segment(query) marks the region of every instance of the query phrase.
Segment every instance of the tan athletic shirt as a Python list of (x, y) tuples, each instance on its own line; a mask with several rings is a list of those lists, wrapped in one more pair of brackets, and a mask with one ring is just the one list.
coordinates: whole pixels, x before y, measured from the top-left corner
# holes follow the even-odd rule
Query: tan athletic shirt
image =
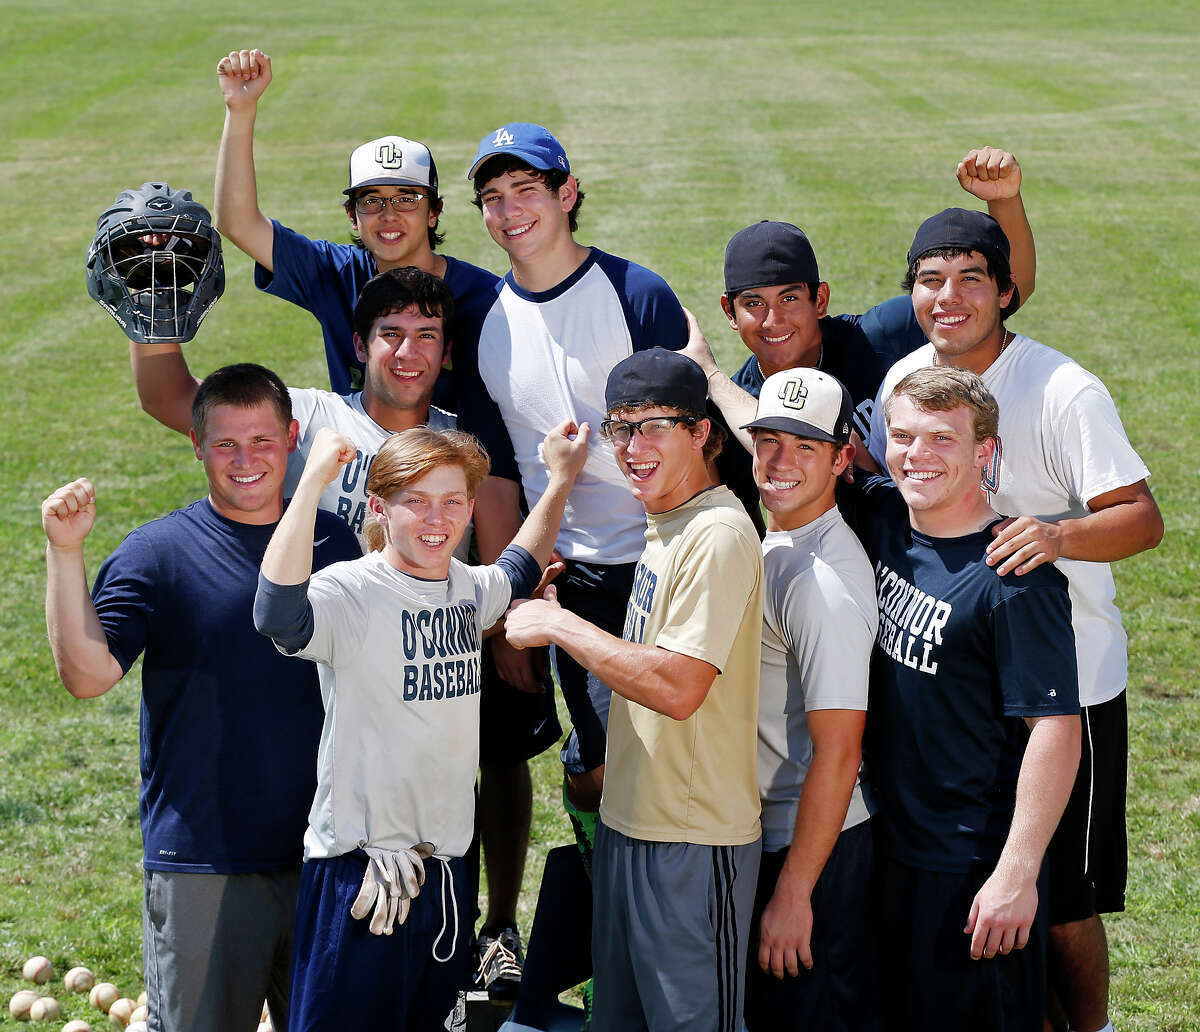
[(724, 486), (705, 491), (668, 513), (648, 515), (645, 550), (638, 564), (626, 617), (624, 638), (703, 660), (720, 671), (699, 709), (684, 721), (675, 720), (613, 694), (609, 719), (605, 779), (600, 814), (606, 826), (638, 840), (738, 846), (760, 838), (760, 806), (756, 775), (758, 696), (763, 595), (762, 554), (755, 529), (735, 496)]

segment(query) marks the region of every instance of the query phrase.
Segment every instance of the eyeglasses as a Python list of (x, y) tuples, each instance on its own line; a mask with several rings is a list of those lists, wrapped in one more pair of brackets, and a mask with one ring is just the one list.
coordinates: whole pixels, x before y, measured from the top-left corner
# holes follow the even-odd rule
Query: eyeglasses
[(687, 416), (659, 416), (637, 421), (614, 420), (610, 419), (602, 421), (600, 428), (600, 435), (614, 445), (627, 445), (635, 432), (640, 433), (646, 440), (655, 440), (664, 438), (669, 435), (676, 425), (684, 424), (690, 427), (696, 425), (697, 417)]
[(386, 204), (390, 202), (392, 209), (397, 212), (408, 212), (416, 209), (424, 198), (424, 194), (413, 192), (405, 192), (386, 197), (379, 195), (365, 195), (356, 197), (354, 203), (356, 211), (362, 214), (380, 214), (384, 209)]

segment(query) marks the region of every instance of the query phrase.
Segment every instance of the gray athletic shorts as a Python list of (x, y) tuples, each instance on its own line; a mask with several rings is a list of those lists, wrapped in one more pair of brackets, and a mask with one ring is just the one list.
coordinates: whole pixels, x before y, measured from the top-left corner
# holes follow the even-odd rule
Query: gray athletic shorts
[(300, 871), (269, 874), (201, 874), (144, 870), (143, 929), (143, 955), (149, 1006), (148, 1028), (153, 1032), (256, 1032), (264, 1000), (268, 1002), (275, 1029), (287, 1028), (292, 933)]
[(598, 823), (597, 829), (593, 876), (593, 915), (592, 946), (594, 977), (592, 1032), (636, 1032), (653, 1028), (657, 1032), (741, 1032), (746, 950), (761, 851), (761, 840), (741, 847), (636, 841)]

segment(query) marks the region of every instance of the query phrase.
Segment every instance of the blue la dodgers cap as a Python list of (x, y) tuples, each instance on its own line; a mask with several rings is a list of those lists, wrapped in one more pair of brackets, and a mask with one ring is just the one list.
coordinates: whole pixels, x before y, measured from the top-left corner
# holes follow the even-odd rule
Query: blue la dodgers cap
[(508, 154), (522, 159), (538, 170), (558, 169), (566, 173), (570, 173), (570, 165), (562, 145), (545, 127), (533, 123), (513, 122), (501, 126), (481, 140), (474, 160), (468, 172), (468, 180), (474, 179), (481, 165), (490, 158), (502, 154)]

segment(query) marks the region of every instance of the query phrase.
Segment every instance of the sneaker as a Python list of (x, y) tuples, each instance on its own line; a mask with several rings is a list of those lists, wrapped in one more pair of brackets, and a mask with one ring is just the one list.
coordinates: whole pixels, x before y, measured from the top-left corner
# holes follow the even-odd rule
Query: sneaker
[(478, 937), (478, 967), (474, 977), (475, 984), (486, 990), (492, 999), (514, 999), (522, 976), (523, 956), (523, 945), (519, 934), (515, 929), (506, 928), (495, 938), (481, 931)]

